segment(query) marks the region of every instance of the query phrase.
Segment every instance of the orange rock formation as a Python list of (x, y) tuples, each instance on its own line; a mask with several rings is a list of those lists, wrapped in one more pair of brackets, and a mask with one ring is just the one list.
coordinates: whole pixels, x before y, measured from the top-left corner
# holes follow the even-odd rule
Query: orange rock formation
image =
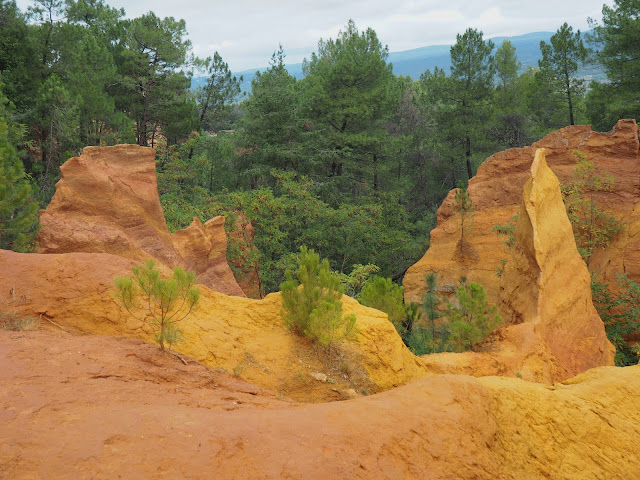
[(38, 241), (40, 253), (68, 253), (72, 252), (107, 253), (138, 261), (153, 258), (170, 268), (181, 265), (197, 274), (200, 282), (214, 290), (233, 295), (244, 296), (226, 261), (226, 235), (224, 231), (224, 218), (216, 217), (203, 224), (196, 217), (188, 228), (171, 235), (168, 230), (158, 195), (155, 168), (155, 150), (130, 144), (111, 147), (86, 147), (81, 156), (69, 159), (61, 168), (62, 176), (56, 187), (56, 192), (49, 206), (40, 213), (40, 231)]
[(567, 382), (550, 387), (515, 379), (442, 375), (423, 379), (389, 392), (353, 400), (305, 406), (282, 401), (264, 391), (194, 363), (184, 364), (143, 341), (96, 336), (81, 337), (55, 332), (0, 332), (0, 423), (0, 477), (16, 480), (39, 478), (74, 479), (82, 478), (279, 479), (443, 479), (474, 480), (554, 478), (559, 480), (636, 478), (640, 465), (637, 453), (640, 434), (640, 367), (594, 369)]
[(548, 164), (562, 182), (571, 178), (575, 167), (574, 150), (580, 150), (601, 170), (606, 170), (615, 177), (615, 189), (611, 192), (598, 192), (595, 197), (598, 204), (612, 212), (623, 225), (622, 231), (614, 238), (610, 246), (595, 252), (590, 261), (590, 269), (603, 273), (607, 281), (614, 281), (617, 273), (627, 273), (632, 280), (640, 281), (640, 152), (637, 123), (633, 120), (620, 120), (612, 131), (605, 133), (593, 132), (589, 126), (570, 126), (552, 133), (529, 147), (506, 150), (490, 157), (479, 168), (477, 174), (469, 183), (468, 189), (475, 207), (473, 226), (469, 234), (464, 233), (474, 254), (460, 258), (456, 250), (460, 237), (460, 226), (452, 207), (454, 191), (450, 193), (437, 212), (437, 226), (431, 233), (430, 246), (424, 257), (407, 271), (403, 282), (406, 300), (421, 303), (425, 287), (425, 273), (436, 272), (442, 285), (454, 285), (463, 276), (484, 286), (490, 301), (497, 303), (500, 297), (500, 280), (496, 274), (500, 261), (508, 259), (510, 254), (503, 241), (493, 230), (493, 226), (504, 224), (518, 211), (523, 187), (528, 178), (535, 151), (545, 147)]
[[(279, 294), (273, 294), (260, 301), (228, 296), (203, 287), (200, 308), (180, 324), (185, 340), (174, 348), (210, 366), (238, 372), (249, 381), (289, 396), (309, 401), (339, 398), (351, 386), (362, 392), (385, 390), (434, 373), (464, 373), (476, 376), (497, 375), (519, 375), (526, 379), (550, 383), (568, 378), (589, 368), (613, 363), (613, 349), (605, 338), (603, 327), (592, 306), (586, 268), (579, 259), (563, 208), (557, 181), (541, 156), (533, 165), (531, 182), (526, 186), (517, 238), (519, 254), (504, 275), (503, 309), (508, 312), (508, 325), (483, 352), (433, 355), (417, 358), (409, 352), (384, 314), (344, 297), (345, 313), (356, 313), (359, 333), (356, 342), (346, 342), (344, 350), (355, 378), (345, 378), (336, 392), (326, 384), (308, 383), (309, 374), (324, 369), (307, 342), (289, 333), (280, 316), (281, 302)], [(10, 266), (0, 281), (0, 293), (11, 291), (25, 297), (19, 308), (23, 313), (46, 319), (62, 327), (85, 333), (151, 338), (149, 326), (132, 318), (109, 297), (114, 276), (129, 273), (133, 259), (106, 253), (28, 254), (0, 251), (0, 265)], [(213, 219), (203, 226), (196, 222), (187, 230), (176, 233), (175, 250), (182, 259), (202, 258), (207, 251), (200, 241)], [(558, 282), (572, 288), (566, 292), (556, 287)], [(191, 258), (186, 252), (196, 252)]]
[[(344, 310), (357, 316), (358, 338), (344, 348), (350, 373), (329, 372), (337, 383), (329, 384), (312, 380), (311, 374), (326, 370), (308, 341), (290, 333), (281, 319), (281, 295), (275, 292), (260, 300), (229, 296), (201, 286), (201, 300), (196, 310), (179, 324), (185, 341), (173, 346), (178, 352), (186, 354), (211, 367), (222, 368), (229, 372), (236, 371), (246, 380), (284, 395), (306, 401), (314, 401), (342, 399), (348, 390), (373, 392), (392, 388), (428, 374), (418, 358), (409, 352), (384, 313), (361, 305), (353, 299), (344, 296)], [(147, 323), (134, 319), (111, 298), (114, 276), (129, 274), (133, 260), (105, 253), (23, 254), (0, 250), (0, 270), (6, 273), (0, 276), (0, 301), (8, 301), (7, 292), (12, 292), (17, 301), (11, 306), (22, 314), (32, 316), (77, 333), (134, 337), (152, 341), (152, 331)]]
[(546, 164), (544, 150), (539, 149), (531, 166), (531, 177), (525, 185), (516, 231), (514, 252), (506, 267), (501, 279), (501, 310), (507, 327), (501, 329), (481, 353), (443, 354), (423, 356), (422, 360), (429, 367), (444, 373), (467, 373), (475, 375), (517, 375), (529, 380), (551, 383), (564, 380), (593, 367), (613, 364), (615, 351), (606, 337), (603, 324), (592, 304), (589, 273), (577, 250), (571, 227), (563, 203), (558, 180)]
[(541, 338), (550, 357), (550, 377), (565, 379), (597, 366), (613, 364), (615, 350), (606, 337), (602, 322), (591, 302), (590, 275), (577, 250), (571, 226), (562, 199), (559, 181), (546, 164), (544, 150), (538, 149), (531, 167), (531, 176), (524, 188), (523, 199), (516, 228), (514, 251), (501, 278), (501, 302), (500, 309), (507, 325), (530, 323), (526, 328)]

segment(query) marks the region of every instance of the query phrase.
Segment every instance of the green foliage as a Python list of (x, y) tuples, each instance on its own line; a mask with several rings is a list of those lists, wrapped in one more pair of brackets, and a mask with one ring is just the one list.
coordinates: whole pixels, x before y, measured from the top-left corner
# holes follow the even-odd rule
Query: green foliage
[(607, 82), (599, 85), (591, 90), (589, 97), (591, 119), (596, 120), (598, 128), (607, 131), (618, 118), (634, 118), (640, 121), (640, 58), (637, 54), (638, 42), (640, 35), (640, 5), (637, 0), (615, 0), (613, 6), (605, 4), (602, 9), (602, 25), (590, 19), (590, 24), (593, 33), (589, 38), (596, 48), (596, 59), (605, 69), (607, 76)]
[(488, 135), (496, 141), (496, 148), (504, 149), (524, 146), (529, 142), (530, 130), (530, 116), (524, 93), (525, 77), (521, 77), (517, 74), (522, 65), (518, 60), (515, 47), (506, 39), (497, 51), (495, 56), (496, 68), (496, 75), (498, 79), (498, 84), (495, 89), (494, 98), (494, 104), (493, 121), (490, 125)]
[[(200, 298), (200, 292), (195, 286), (195, 274), (190, 271), (186, 272), (180, 267), (175, 268), (171, 277), (166, 279), (162, 277), (153, 260), (147, 260), (142, 267), (138, 266), (132, 266), (133, 276), (119, 276), (114, 279), (115, 288), (112, 292), (114, 298), (119, 305), (123, 307), (135, 318), (151, 325), (155, 339), (159, 344), (162, 351), (165, 347), (165, 341), (170, 346), (182, 339), (177, 323), (185, 319), (194, 309)], [(140, 312), (143, 316), (139, 317)]]
[(446, 329), (438, 325), (438, 321), (442, 316), (440, 308), (441, 301), (437, 293), (437, 276), (433, 271), (425, 275), (426, 288), (423, 300), (422, 309), (426, 315), (428, 336), (428, 353), (434, 353), (443, 351), (446, 340)]
[(610, 83), (593, 81), (589, 86), (585, 101), (586, 115), (595, 131), (605, 132), (610, 130), (613, 125), (621, 118), (633, 118), (635, 115), (634, 107), (629, 104), (624, 97), (619, 95)]
[(442, 316), (440, 309), (441, 300), (437, 292), (437, 278), (435, 273), (431, 272), (425, 276), (426, 288), (420, 312), (418, 304), (412, 303), (407, 306), (407, 322), (410, 327), (405, 335), (403, 339), (408, 348), (416, 355), (422, 355), (442, 352), (449, 349), (448, 342), (449, 333), (445, 324), (438, 321)]
[(242, 76), (238, 78), (232, 74), (227, 64), (216, 51), (213, 57), (208, 57), (202, 61), (198, 61), (198, 67), (206, 72), (208, 77), (205, 84), (196, 89), (195, 94), (199, 109), (199, 119), (201, 128), (207, 130), (219, 125), (223, 118), (229, 116), (230, 106), (231, 102), (239, 96), (240, 92), (240, 85), (243, 80)]
[(407, 316), (405, 334), (403, 341), (410, 351), (416, 355), (422, 355), (432, 353), (430, 346), (433, 343), (428, 329), (420, 322), (422, 315), (418, 304), (411, 302), (406, 308)]
[(318, 41), (318, 51), (303, 63), (304, 79), (299, 82), (304, 112), (308, 119), (309, 155), (315, 165), (314, 169), (323, 180), (323, 193), (329, 204), (336, 205), (346, 197), (356, 198), (366, 189), (379, 190), (386, 176), (383, 169), (384, 146), (388, 138), (388, 132), (384, 127), (384, 121), (391, 113), (393, 106), (388, 88), (393, 80), (391, 65), (387, 63), (388, 49), (383, 46), (372, 29), (360, 32), (351, 19), (344, 30), (340, 31), (336, 39)]
[(618, 276), (616, 284), (615, 292), (610, 289), (609, 284), (599, 280), (598, 275), (593, 273), (591, 281), (591, 288), (593, 296), (593, 302), (604, 324), (607, 337), (616, 349), (615, 363), (619, 366), (633, 365), (638, 363), (638, 352), (627, 343), (626, 337), (640, 333), (640, 286), (625, 275)]
[(584, 94), (584, 80), (577, 77), (578, 67), (587, 59), (587, 51), (581, 38), (581, 34), (579, 30), (574, 33), (572, 27), (565, 22), (551, 38), (549, 44), (543, 41), (539, 42), (542, 58), (539, 62), (540, 74), (549, 84), (554, 92), (565, 96), (568, 109), (569, 125), (575, 125), (574, 113), (576, 100)]
[[(315, 183), (307, 177), (296, 177), (295, 173), (273, 170), (272, 174), (277, 184), (273, 188), (263, 187), (248, 191), (225, 192), (215, 195), (214, 209), (207, 212), (225, 215), (228, 219), (225, 225), (229, 234), (229, 263), (250, 265), (258, 275), (263, 294), (275, 291), (284, 279), (286, 270), (300, 245), (312, 245), (321, 256), (328, 259), (333, 270), (349, 276), (356, 265), (376, 264), (384, 276), (398, 277), (423, 254), (424, 244), (416, 226), (411, 224), (402, 206), (397, 202), (387, 202), (350, 205), (345, 204), (336, 209), (321, 200), (315, 190)], [(244, 235), (243, 225), (251, 225), (252, 235)]]
[(484, 41), (482, 32), (475, 29), (468, 28), (463, 35), (458, 34), (456, 44), (451, 47), (451, 71), (452, 89), (448, 92), (453, 101), (448, 127), (455, 129), (448, 134), (458, 135), (459, 139), (456, 146), (463, 151), (465, 155), (468, 180), (474, 175), (472, 164), (472, 150), (483, 135), (483, 123), (487, 117), (487, 106), (492, 94), (495, 65), (494, 60), (491, 55), (494, 45), (492, 41)]
[(396, 284), (389, 278), (380, 277), (376, 275), (367, 281), (361, 291), (358, 299), (362, 304), (382, 311), (388, 315), (389, 319), (394, 325), (401, 335), (404, 336), (407, 329), (405, 322), (407, 318), (406, 311), (403, 302), (403, 287)]
[[(500, 236), (504, 236), (504, 243), (510, 251), (515, 245), (515, 231), (517, 223), (519, 216), (519, 211), (516, 214), (512, 216), (506, 224), (502, 225), (496, 225), (491, 228), (496, 234)], [(507, 260), (503, 258), (498, 266), (496, 276), (501, 277), (502, 276)]]
[(29, 35), (30, 31), (25, 17), (18, 9), (14, 1), (0, 1), (0, 27), (2, 31), (0, 38), (0, 73), (5, 83), (4, 92), (14, 105), (18, 111), (23, 112), (30, 105), (38, 80), (38, 76), (33, 74), (38, 70), (38, 60), (34, 45), (33, 38)]
[(297, 90), (296, 79), (288, 73), (284, 66), (284, 52), (281, 45), (279, 50), (273, 54), (269, 67), (266, 71), (257, 73), (252, 83), (252, 94), (243, 104), (244, 116), (239, 120), (240, 134), (238, 142), (242, 148), (239, 152), (238, 160), (243, 172), (240, 182), (253, 188), (263, 185), (273, 185), (273, 179), (269, 172), (274, 168), (285, 171), (295, 171), (305, 174), (309, 173), (306, 162), (302, 162), (302, 148), (301, 139), (303, 128), (303, 123), (300, 117), (300, 96)]
[(352, 266), (352, 271), (348, 274), (340, 272), (335, 272), (335, 274), (339, 279), (342, 286), (346, 294), (350, 296), (355, 297), (359, 295), (361, 291), (372, 275), (379, 272), (380, 268), (373, 264), (362, 265), (360, 264), (356, 264)]
[(485, 288), (474, 282), (467, 284), (463, 281), (456, 290), (457, 306), (449, 302), (445, 313), (449, 320), (447, 327), (450, 334), (448, 341), (453, 351), (459, 352), (472, 349), (486, 339), (497, 326), (504, 322), (498, 313), (498, 307), (487, 302)]
[(620, 231), (621, 227), (616, 218), (599, 209), (596, 202), (596, 196), (598, 192), (612, 191), (615, 180), (613, 176), (605, 171), (598, 172), (594, 162), (587, 160), (586, 154), (575, 149), (574, 155), (576, 165), (572, 179), (562, 188), (567, 214), (572, 225), (578, 250), (588, 266), (593, 252), (597, 249), (607, 246), (615, 235)]
[(287, 272), (287, 280), (281, 284), (282, 298), (282, 317), (289, 328), (296, 333), (310, 338), (313, 342), (329, 349), (342, 340), (355, 334), (355, 326), (356, 318), (354, 314), (343, 316), (341, 299), (343, 292), (339, 280), (331, 273), (327, 259), (320, 262), (320, 256), (313, 251), (301, 246), (298, 261), (297, 278), (294, 279), (290, 271)]
[(24, 252), (31, 249), (37, 232), (38, 216), (38, 205), (32, 196), (32, 188), (21, 161), (18, 156), (13, 143), (18, 141), (22, 136), (23, 127), (9, 123), (9, 114), (11, 106), (2, 93), (2, 84), (0, 80), (0, 248)]
[(125, 48), (121, 50), (117, 60), (121, 66), (123, 87), (126, 100), (129, 104), (127, 109), (135, 120), (138, 145), (146, 146), (154, 143), (154, 126), (167, 123), (169, 115), (175, 115), (175, 108), (186, 102), (186, 91), (190, 82), (183, 72), (177, 70), (185, 63), (187, 53), (191, 45), (190, 41), (186, 39), (186, 25), (184, 20), (175, 20), (172, 16), (162, 19), (156, 16), (152, 11), (140, 17), (124, 21), (124, 34), (122, 41)]
[(512, 216), (506, 224), (502, 225), (496, 225), (491, 228), (496, 234), (500, 236), (504, 236), (504, 244), (510, 249), (514, 248), (515, 242), (515, 230), (516, 226), (519, 216), (519, 212)]

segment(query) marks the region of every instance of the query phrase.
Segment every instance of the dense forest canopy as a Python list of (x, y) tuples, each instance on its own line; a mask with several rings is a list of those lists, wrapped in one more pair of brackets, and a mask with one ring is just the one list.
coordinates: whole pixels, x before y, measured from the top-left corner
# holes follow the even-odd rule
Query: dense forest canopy
[[(565, 22), (548, 43), (542, 42), (539, 66), (521, 71), (517, 50), (507, 39), (498, 45), (484, 39), (481, 31), (471, 28), (460, 34), (451, 50), (451, 70), (427, 70), (417, 79), (394, 75), (386, 46), (371, 28), (361, 30), (350, 20), (335, 38), (319, 39), (317, 49), (303, 64), (305, 76), (298, 81), (284, 69), (285, 53), (282, 48), (273, 53), (269, 68), (254, 77), (249, 95), (240, 95), (240, 83), (219, 54), (202, 60), (193, 56), (184, 21), (149, 13), (133, 19), (101, 0), (34, 0), (26, 12), (19, 11), (14, 1), (0, 0), (0, 248), (27, 249), (36, 229), (36, 204), (44, 208), (53, 195), (61, 164), (86, 146), (135, 143), (156, 148), (160, 196), (171, 229), (183, 228), (197, 215), (203, 219), (225, 213), (230, 231), (251, 223), (255, 237), (232, 236), (229, 251), (230, 260), (241, 258), (245, 273), (257, 273), (262, 294), (278, 289), (302, 244), (328, 259), (333, 270), (347, 275), (365, 265), (376, 265), (381, 275), (397, 280), (426, 250), (436, 211), (449, 190), (470, 179), (483, 159), (499, 150), (527, 145), (550, 131), (574, 123), (592, 123), (596, 129), (608, 130), (619, 117), (640, 118), (640, 59), (638, 52), (640, 1), (616, 0), (614, 6), (604, 6), (602, 24), (592, 22), (593, 34), (585, 38)], [(586, 84), (576, 73), (587, 63), (599, 63), (607, 74), (607, 82)], [(206, 75), (206, 81), (194, 91), (190, 89), (192, 75)]]

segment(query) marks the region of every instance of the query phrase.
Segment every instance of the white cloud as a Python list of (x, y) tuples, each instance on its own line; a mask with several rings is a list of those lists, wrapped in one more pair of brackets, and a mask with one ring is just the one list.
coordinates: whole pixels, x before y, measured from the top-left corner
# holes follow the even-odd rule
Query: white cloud
[(494, 7), (487, 10), (481, 14), (477, 21), (478, 25), (482, 26), (489, 25), (493, 25), (503, 23), (505, 19), (502, 15), (500, 10), (498, 7)]

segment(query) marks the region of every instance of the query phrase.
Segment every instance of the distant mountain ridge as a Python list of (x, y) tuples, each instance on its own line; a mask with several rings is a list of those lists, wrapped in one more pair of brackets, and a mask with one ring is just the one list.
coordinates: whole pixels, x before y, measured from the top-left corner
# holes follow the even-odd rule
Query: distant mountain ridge
[[(414, 49), (389, 53), (388, 60), (393, 66), (393, 72), (397, 75), (409, 76), (416, 81), (427, 69), (432, 71), (436, 66), (449, 72), (451, 63), (450, 56), (451, 45), (432, 45)], [(504, 40), (509, 40), (515, 48), (518, 59), (522, 64), (522, 70), (531, 67), (536, 67), (541, 56), (540, 49), (540, 41), (549, 42), (553, 32), (535, 32), (511, 37), (495, 37), (490, 39), (495, 45), (494, 53)], [(242, 91), (250, 92), (251, 84), (256, 72), (265, 70), (269, 67), (260, 67), (233, 73), (237, 76), (243, 76)], [(285, 65), (290, 74), (299, 79), (304, 77), (301, 63)], [(598, 70), (593, 72), (593, 68), (585, 68), (581, 75), (591, 78), (600, 76)], [(192, 82), (192, 89), (204, 83), (206, 77), (195, 77)]]

